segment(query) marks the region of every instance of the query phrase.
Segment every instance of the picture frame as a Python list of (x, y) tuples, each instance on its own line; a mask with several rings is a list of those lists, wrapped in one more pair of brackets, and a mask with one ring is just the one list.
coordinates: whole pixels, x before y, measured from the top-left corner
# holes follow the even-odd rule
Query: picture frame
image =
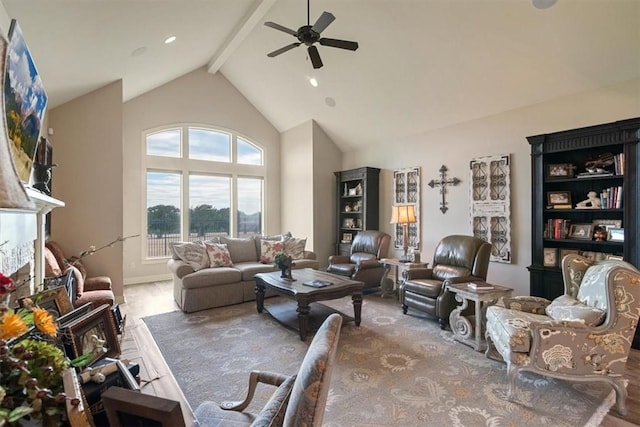
[(558, 164), (548, 164), (547, 167), (547, 175), (546, 173), (548, 179), (552, 179), (573, 178), (574, 176), (574, 171), (576, 168), (574, 164), (568, 163), (560, 163)]
[(60, 329), (61, 329), (73, 321), (85, 315), (91, 311), (93, 306), (92, 302), (88, 302), (80, 307), (76, 308), (72, 311), (62, 316), (58, 317), (57, 321)]
[(622, 226), (622, 220), (620, 219), (595, 219), (591, 222), (593, 222), (594, 226), (603, 226), (606, 228), (621, 228)]
[(592, 240), (593, 236), (593, 231), (594, 227), (592, 223), (572, 223), (569, 230), (568, 238), (572, 239), (587, 240)]
[(354, 228), (355, 226), (354, 219), (352, 218), (344, 218), (343, 223), (343, 228)]
[(18, 299), (19, 308), (24, 308), (33, 305), (45, 309), (54, 314), (56, 318), (69, 313), (74, 310), (65, 286), (60, 286), (45, 290), (29, 296), (23, 297)]
[(544, 248), (543, 257), (543, 265), (546, 267), (557, 267), (558, 265), (558, 249), (556, 248)]
[(624, 228), (612, 228), (608, 229), (608, 234), (607, 239), (608, 241), (619, 242), (624, 242)]
[(357, 190), (354, 186), (354, 188), (349, 188), (348, 191), (348, 196), (355, 196), (359, 195), (357, 194)]
[(343, 233), (342, 240), (343, 243), (351, 243), (352, 239), (352, 234), (350, 233)]
[(547, 204), (552, 207), (560, 205), (569, 205), (571, 208), (571, 191), (547, 191)]
[(623, 261), (624, 259), (624, 257), (622, 256), (611, 254), (607, 254), (606, 257), (607, 260), (618, 260)]
[(67, 356), (72, 360), (82, 355), (90, 352), (94, 353), (90, 360), (90, 364), (106, 357), (117, 358), (121, 352), (114, 317), (108, 304), (104, 304), (99, 307), (92, 310), (86, 314), (67, 323), (60, 329), (62, 340)]
[(102, 393), (102, 401), (111, 427), (118, 427), (150, 425), (165, 427), (185, 427), (184, 419), (181, 407), (178, 401), (168, 399), (138, 392), (119, 387), (111, 387)]
[[(7, 60), (4, 79), (6, 83), (4, 103), (7, 129), (19, 129), (16, 133), (8, 132), (12, 157), (20, 180), (25, 184), (29, 184), (41, 127), (47, 103), (47, 95), (31, 54), (17, 20), (12, 18), (8, 32), (9, 40), (6, 56)], [(33, 120), (29, 121), (23, 120), (23, 112), (33, 110)]]

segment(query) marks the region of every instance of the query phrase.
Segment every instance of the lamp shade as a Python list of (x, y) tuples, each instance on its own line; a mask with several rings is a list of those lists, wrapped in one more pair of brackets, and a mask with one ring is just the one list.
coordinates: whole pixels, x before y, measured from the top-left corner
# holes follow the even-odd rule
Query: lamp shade
[(406, 224), (413, 223), (417, 222), (415, 212), (415, 205), (411, 204), (405, 205), (392, 205), (392, 217), (390, 223), (395, 224)]

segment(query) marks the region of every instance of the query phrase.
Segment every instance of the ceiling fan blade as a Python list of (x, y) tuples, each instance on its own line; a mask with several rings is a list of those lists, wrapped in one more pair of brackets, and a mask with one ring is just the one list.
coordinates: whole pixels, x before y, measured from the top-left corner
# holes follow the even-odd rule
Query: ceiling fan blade
[(335, 16), (334, 15), (326, 11), (322, 13), (322, 14), (315, 23), (312, 27), (311, 29), (319, 34), (325, 29), (335, 20)]
[(318, 69), (322, 67), (323, 65), (322, 61), (319, 54), (316, 46), (313, 45), (308, 48), (308, 53), (312, 63), (314, 69)]
[(276, 23), (269, 21), (264, 23), (264, 25), (286, 33), (297, 37), (297, 32), (293, 30)]
[(354, 51), (358, 49), (359, 46), (357, 42), (343, 40), (327, 38), (322, 38), (317, 41), (322, 45), (326, 46), (344, 49), (350, 50)]
[(300, 45), (302, 43), (296, 42), (271, 52), (266, 55), (269, 57), (274, 57), (279, 55), (296, 47)]

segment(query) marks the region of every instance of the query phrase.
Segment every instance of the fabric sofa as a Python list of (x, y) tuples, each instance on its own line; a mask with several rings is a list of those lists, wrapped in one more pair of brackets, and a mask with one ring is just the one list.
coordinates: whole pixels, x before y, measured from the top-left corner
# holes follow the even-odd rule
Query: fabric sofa
[[(292, 269), (309, 268), (317, 269), (319, 265), (314, 252), (305, 250), (306, 239), (298, 239), (286, 234), (265, 237), (259, 236), (244, 238), (235, 238), (223, 237), (204, 241), (175, 243), (171, 245), (172, 257), (168, 262), (168, 267), (173, 274), (174, 298), (181, 310), (187, 313), (255, 300), (254, 274), (279, 270), (273, 264), (273, 258), (277, 252), (283, 251), (292, 256), (294, 264)], [(266, 296), (276, 295), (268, 290)]]

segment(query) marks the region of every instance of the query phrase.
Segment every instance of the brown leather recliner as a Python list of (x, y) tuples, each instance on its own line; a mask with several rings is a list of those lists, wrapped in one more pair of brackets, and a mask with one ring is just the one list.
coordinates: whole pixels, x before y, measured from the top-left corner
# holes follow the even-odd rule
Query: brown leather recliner
[(380, 286), (380, 281), (384, 274), (384, 268), (378, 261), (382, 258), (386, 258), (391, 238), (387, 233), (375, 230), (366, 230), (358, 233), (355, 237), (352, 243), (350, 256), (340, 255), (334, 255), (329, 257), (329, 265), (327, 269), (328, 272), (349, 277), (353, 280), (361, 281), (365, 283), (365, 288), (371, 288)]
[(442, 239), (436, 247), (431, 268), (415, 268), (404, 271), (404, 279), (399, 289), (399, 296), (404, 314), (406, 314), (409, 307), (425, 312), (437, 318), (443, 330), (448, 323), (450, 314), (457, 305), (454, 294), (446, 289), (447, 284), (471, 281), (486, 281), (491, 250), (491, 246), (488, 242), (472, 236), (458, 235), (451, 235)]

